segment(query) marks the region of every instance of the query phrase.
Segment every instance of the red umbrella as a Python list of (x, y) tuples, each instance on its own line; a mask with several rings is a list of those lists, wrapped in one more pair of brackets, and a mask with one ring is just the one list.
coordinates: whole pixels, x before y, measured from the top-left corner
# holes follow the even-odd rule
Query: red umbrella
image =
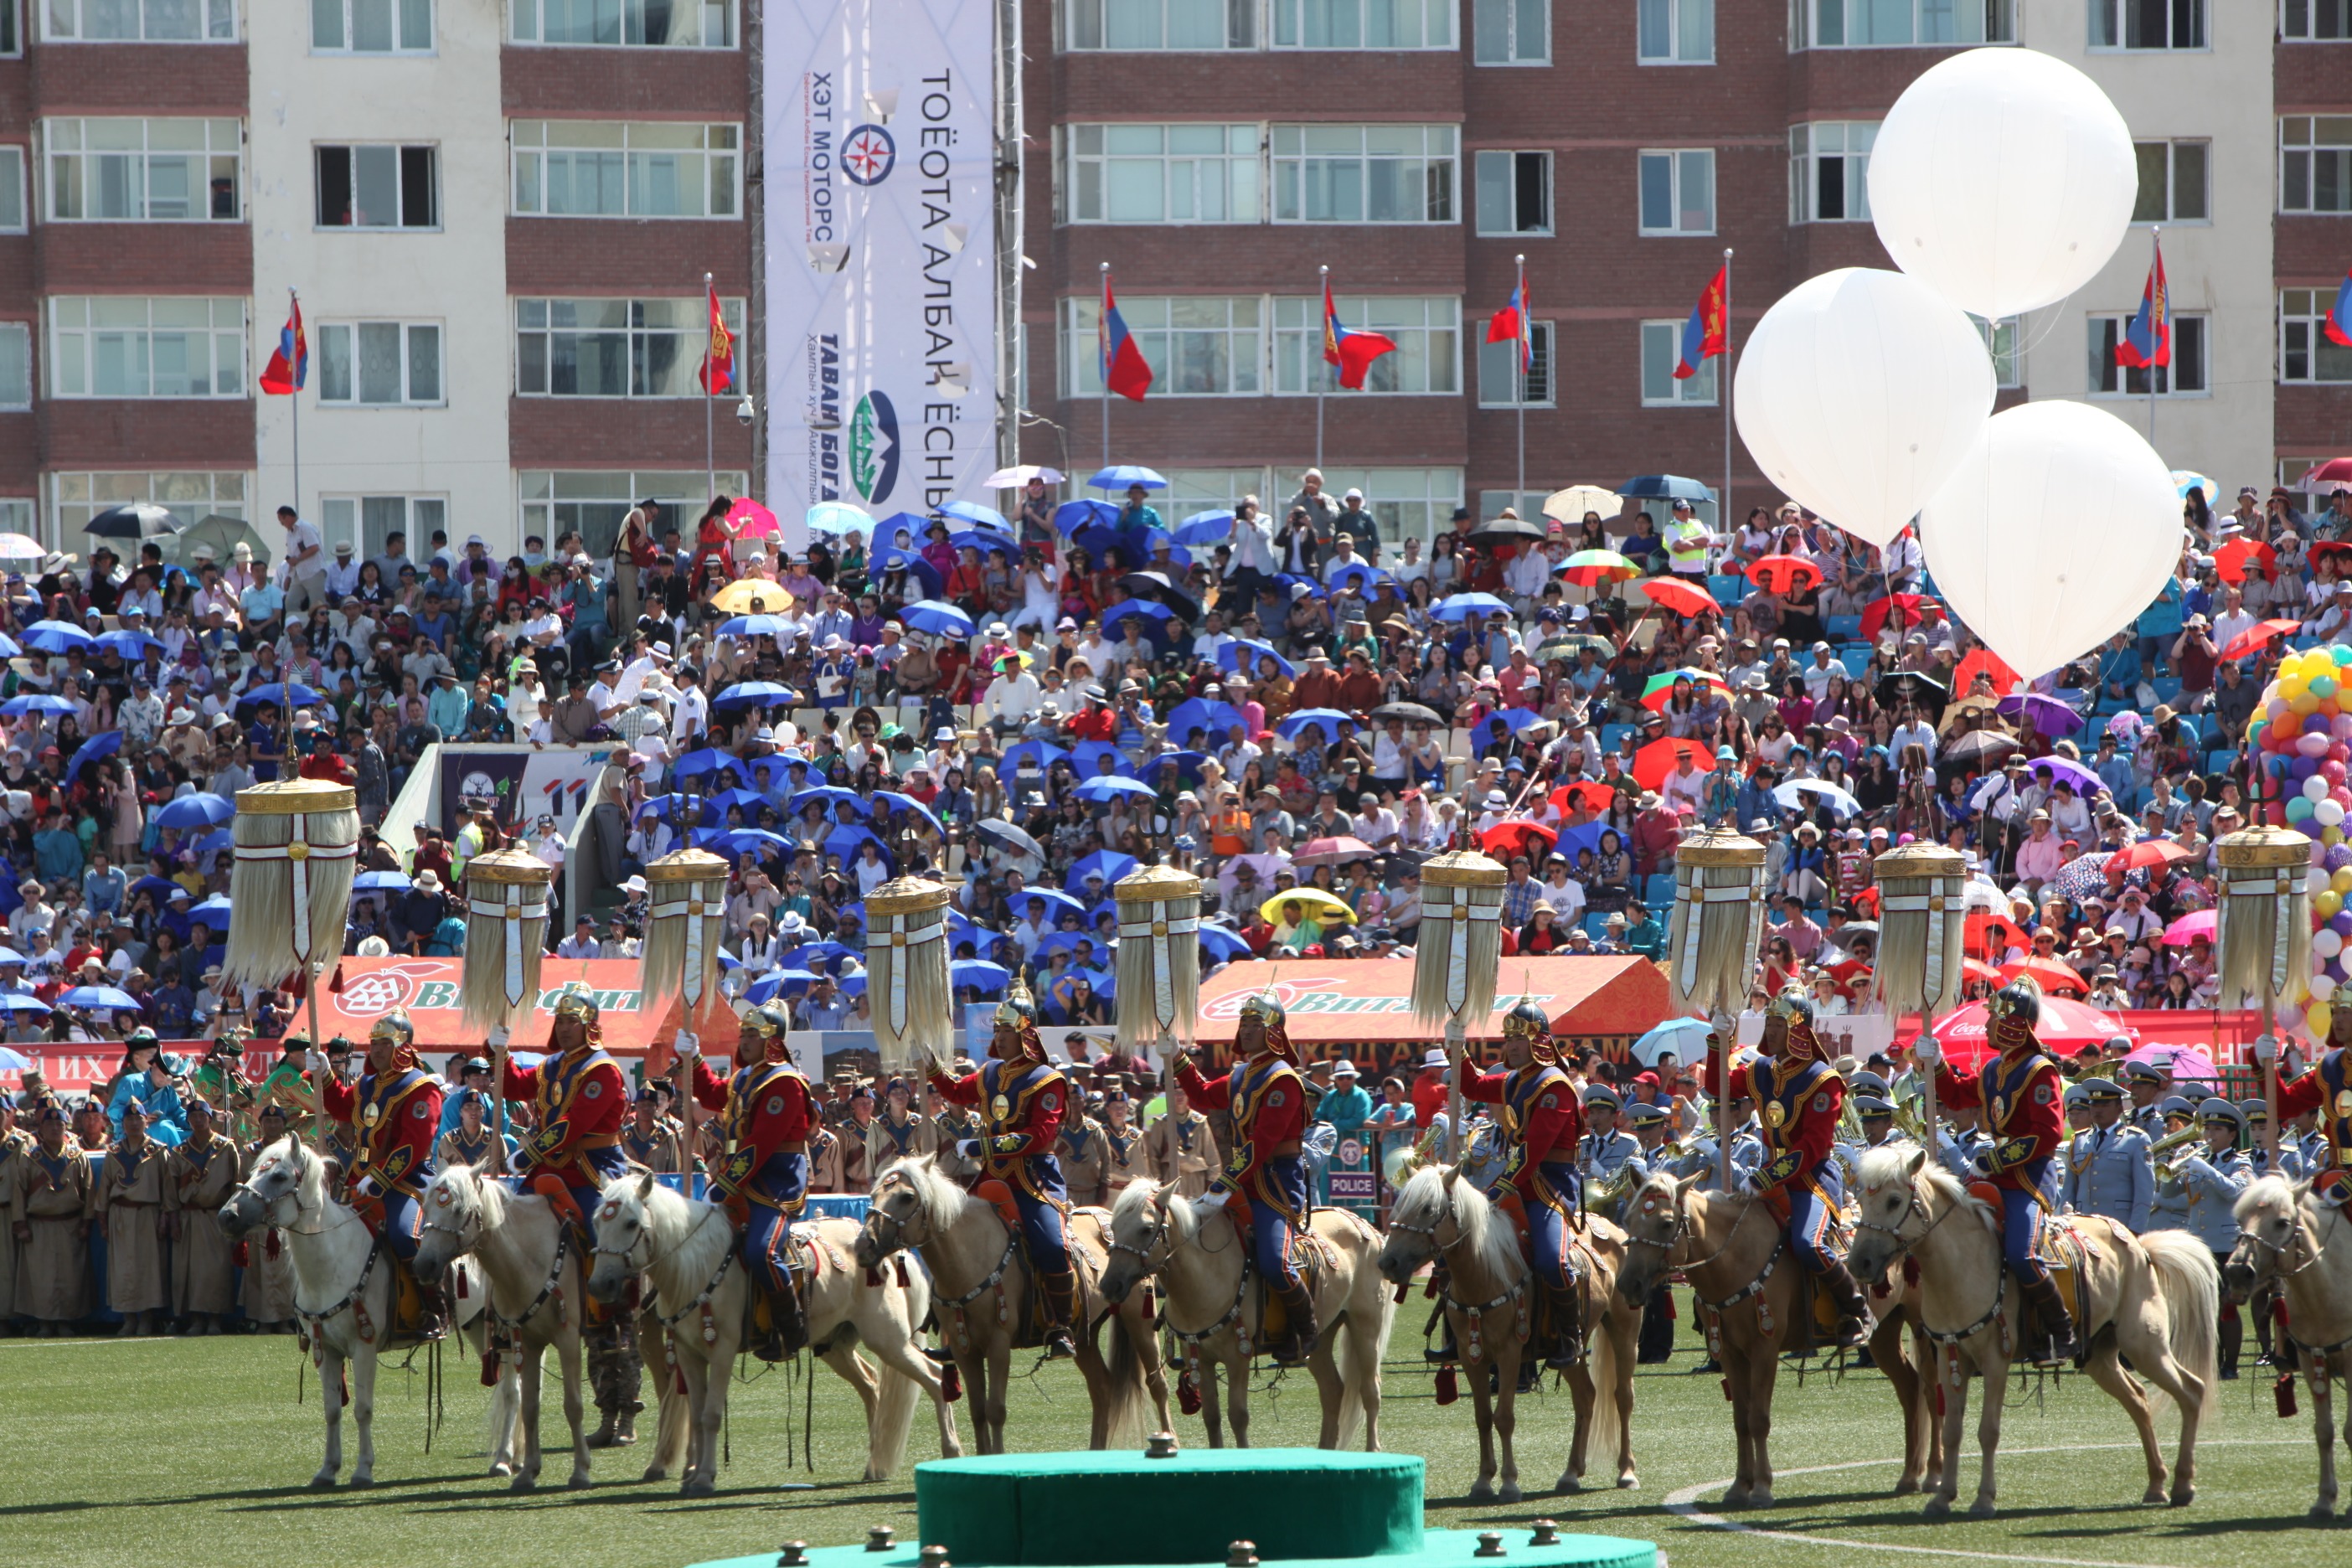
[(1817, 585), (1822, 581), (1822, 574), (1813, 563), (1795, 556), (1775, 554), (1762, 557), (1750, 565), (1746, 574), (1748, 581), (1769, 591), (1784, 594), (1795, 592), (1804, 587)]
[(1990, 954), (2003, 951), (2010, 945), (2026, 945), (2030, 940), (2026, 932), (2007, 916), (1989, 911), (1970, 912), (1966, 918), (1963, 939), (1967, 946), (1978, 952)]
[(2043, 988), (2045, 993), (2078, 996), (2086, 995), (2088, 988), (2078, 973), (2068, 964), (2051, 959), (2032, 958), (2004, 966), (1998, 972), (2005, 982), (2029, 976)]
[(1297, 864), (1308, 866), (1324, 865), (1338, 866), (1357, 860), (1374, 858), (1379, 852), (1360, 839), (1351, 836), (1338, 836), (1312, 839), (1293, 858)]
[(1558, 834), (1553, 828), (1531, 820), (1513, 819), (1496, 824), (1481, 832), (1477, 838), (1481, 849), (1491, 856), (1526, 855), (1532, 860), (1549, 851), (1557, 841)]
[(1997, 985), (2003, 980), (2000, 972), (1990, 965), (1974, 959), (1963, 959), (1963, 982), (1981, 982)]
[(2263, 621), (2235, 637), (2219, 651), (2218, 658), (2224, 662), (2235, 661), (2256, 654), (2276, 638), (2296, 633), (2300, 628), (2300, 623), (2293, 619), (2281, 618)]
[(1565, 813), (1574, 804), (1580, 804), (1595, 813), (1605, 812), (1614, 801), (1614, 792), (1607, 785), (1598, 781), (1583, 780), (1566, 785), (1553, 793), (1550, 802), (1556, 810)]
[(1881, 597), (1866, 606), (1861, 618), (1861, 633), (1865, 640), (1874, 639), (1891, 616), (1896, 620), (1898, 628), (1917, 625), (1921, 618), (1920, 611), (1928, 601), (1924, 595), (1900, 594)]
[[(2033, 1032), (2044, 1047), (2056, 1056), (2072, 1057), (2086, 1048), (2096, 1049), (2111, 1037), (2128, 1033), (2113, 1015), (2065, 997), (2045, 996)], [(1947, 1061), (1958, 1070), (1974, 1069), (1992, 1052), (1988, 1038), (1988, 1008), (1981, 1001), (1958, 1010), (1937, 1024), (1934, 1031)]]
[(1720, 678), (1706, 670), (1685, 668), (1661, 673), (1652, 677), (1641, 700), (1641, 706), (1652, 712), (1663, 712), (1673, 695), (1673, 687), (1677, 679), (1687, 680), (1694, 687), (1694, 696), (1700, 696), (1711, 691), (1728, 700), (1731, 694), (1728, 687)]
[(2235, 584), (2243, 582), (2249, 560), (2258, 560), (2265, 573), (2274, 576), (2276, 572), (2276, 555), (2271, 546), (2250, 538), (2238, 538), (2224, 544), (2213, 552), (2215, 563), (2222, 580)]
[(1712, 752), (1706, 745), (1692, 740), (1668, 738), (1643, 746), (1635, 754), (1632, 771), (1636, 781), (1646, 790), (1660, 790), (1668, 773), (1675, 771), (1685, 755), (1692, 759), (1699, 772), (1712, 772), (1715, 764)]
[(2352, 542), (2334, 541), (2324, 541), (2308, 544), (2305, 553), (2308, 564), (2315, 570), (2320, 562), (2333, 555), (2339, 557), (2339, 572), (2347, 563), (2352, 563)]
[(1995, 697), (2010, 695), (2022, 681), (2017, 672), (1988, 649), (1978, 648), (1964, 658), (1955, 671), (1950, 689), (1957, 696), (1964, 698), (1972, 692), (1974, 680), (1979, 673), (1990, 677)]
[(2113, 855), (2106, 860), (2104, 868), (2111, 880), (2120, 882), (2126, 872), (2136, 868), (2158, 869), (2189, 858), (2190, 851), (2170, 839), (2155, 838), (2137, 842)]
[(1654, 577), (1639, 583), (1636, 587), (1652, 604), (1687, 616), (1721, 613), (1721, 607), (1713, 597), (1702, 589), (1669, 577)]
[(2352, 456), (2328, 460), (2307, 471), (2304, 476), (2299, 488), (2309, 490), (2322, 485), (2352, 484)]

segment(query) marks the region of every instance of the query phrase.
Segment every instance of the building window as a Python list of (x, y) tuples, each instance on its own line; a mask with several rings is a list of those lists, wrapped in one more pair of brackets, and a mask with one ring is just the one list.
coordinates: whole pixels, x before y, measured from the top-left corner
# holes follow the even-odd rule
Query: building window
[[(2014, 42), (2013, 0), (1790, 0), (1790, 34), (1792, 48), (1894, 47), (1918, 45), (2000, 43)], [(2095, 7), (2108, 0), (2088, 0)]]
[(2137, 194), (2132, 221), (2138, 224), (2206, 222), (2210, 216), (2207, 191), (2207, 175), (2210, 143), (2202, 141), (2135, 142), (2138, 176)]
[(29, 408), (32, 399), (30, 325), (24, 322), (0, 322), (0, 409), (16, 410)]
[[(1325, 470), (1325, 490), (1341, 496), (1350, 488), (1364, 491), (1366, 510), (1372, 513), (1386, 551), (1398, 549), (1404, 538), (1416, 537), (1428, 541), (1449, 523), (1451, 513), (1464, 500), (1464, 475), (1459, 468), (1329, 468)], [(1296, 489), (1295, 481), (1281, 486), (1272, 507), (1279, 522), (1280, 502)]]
[(1168, 224), (1261, 222), (1259, 132), (1255, 124), (1193, 124), (1072, 125), (1065, 128), (1066, 222), (1081, 223)]
[(371, 227), (431, 229), (439, 226), (437, 202), (437, 150), (432, 146), (322, 145), (316, 148), (316, 224), (321, 227)]
[(2022, 388), (2021, 363), (2018, 346), (2018, 319), (2011, 316), (1994, 323), (1971, 314), (1969, 318), (1984, 342), (1995, 370), (1997, 387), (2003, 390)]
[(1481, 340), (1477, 347), (1480, 405), (1487, 407), (1547, 407), (1554, 405), (1552, 368), (1553, 323), (1539, 321), (1529, 323), (1533, 365), (1526, 372), (1523, 390), (1520, 374), (1517, 342), (1487, 342)]
[(1454, 0), (1272, 0), (1272, 45), (1275, 48), (1436, 50), (1456, 47)]
[(745, 473), (723, 470), (709, 478), (698, 468), (690, 472), (658, 470), (526, 470), (516, 473), (521, 533), (554, 542), (567, 532), (578, 531), (593, 557), (610, 555), (623, 518), (642, 499), (655, 499), (664, 510), (664, 521), (697, 515), (707, 500), (706, 486), (714, 482), (719, 493), (737, 497), (750, 493)]
[(45, 121), (43, 134), (48, 159), (49, 221), (204, 221), (241, 219), (241, 128), (236, 120), (68, 119)]
[(428, 542), (435, 531), (446, 531), (447, 505), (446, 497), (393, 496), (321, 496), (319, 523), (324, 546), (331, 552), (338, 542), (349, 541), (354, 547), (355, 559), (363, 562), (383, 554), (389, 535), (397, 531), (409, 541)]
[(2281, 35), (2285, 41), (2342, 41), (2352, 38), (2352, 0), (2283, 0)]
[(2331, 289), (2285, 289), (2281, 292), (2281, 382), (2340, 384), (2352, 383), (2352, 348), (2331, 341), (2326, 331), (2326, 319), (2336, 291)]
[(441, 327), (437, 324), (407, 322), (328, 322), (314, 328), (319, 357), (318, 395), (320, 403), (366, 406), (425, 405), (444, 403)]
[(1254, 49), (1256, 43), (1255, 0), (1066, 0), (1062, 8), (1063, 47), (1067, 51), (1217, 51)]
[[(707, 347), (708, 327), (703, 298), (681, 299), (525, 299), (517, 300), (517, 394), (523, 395), (596, 397), (698, 397), (706, 395), (697, 376)], [(742, 333), (743, 300), (738, 298), (721, 300), (721, 312), (734, 333)]]
[(1673, 374), (1679, 362), (1681, 339), (1685, 321), (1677, 320), (1641, 322), (1642, 403), (1649, 406), (1714, 405), (1717, 403), (1717, 371), (1721, 356), (1709, 357), (1701, 363), (1696, 375), (1677, 381)]
[(236, 16), (234, 0), (45, 0), (44, 38), (47, 41), (234, 42), (236, 37)]
[(2148, 370), (2119, 366), (2115, 353), (2133, 317), (2126, 315), (2091, 317), (2088, 331), (2089, 351), (2088, 385), (2093, 395), (2147, 396), (2149, 393), (2149, 377), (2153, 374), (2157, 396), (2204, 395), (2208, 391), (2208, 319), (2201, 315), (2174, 315), (2171, 364)]
[[(1265, 350), (1263, 300), (1257, 296), (1123, 297), (1118, 310), (1153, 374), (1150, 396), (1254, 396), (1263, 395)], [(1097, 330), (1099, 298), (1089, 295), (1065, 299), (1062, 384), (1066, 396), (1086, 397), (1102, 395)]]
[(1171, 524), (1203, 510), (1233, 510), (1244, 496), (1260, 497), (1262, 512), (1270, 511), (1282, 498), (1277, 494), (1271, 502), (1265, 499), (1272, 488), (1264, 466), (1242, 466), (1230, 468), (1162, 468), (1169, 486), (1153, 502)]
[(1477, 203), (1477, 233), (1484, 235), (1550, 235), (1553, 231), (1551, 213), (1551, 154), (1548, 152), (1481, 151), (1475, 154)]
[[(28, 210), (25, 150), (16, 146), (0, 146), (0, 232), (23, 232), (26, 229)], [(8, 0), (0, 0), (0, 5), (5, 5)]]
[(2352, 212), (2352, 117), (2289, 116), (2281, 118), (2281, 208), (2286, 212), (2331, 213)]
[(1274, 191), (1273, 216), (1276, 222), (1359, 223), (1451, 223), (1456, 221), (1454, 201), (1456, 129), (1450, 125), (1274, 125), (1270, 132)]
[(1549, 62), (1549, 0), (1471, 0), (1474, 9), (1475, 63), (1484, 66), (1542, 65)]
[[(1399, 350), (1373, 360), (1366, 378), (1365, 392), (1408, 395), (1455, 395), (1460, 389), (1459, 352), (1461, 312), (1460, 300), (1445, 297), (1339, 297), (1335, 302), (1341, 321), (1351, 329), (1370, 329), (1395, 341)], [(1274, 300), (1274, 391), (1283, 395), (1313, 395), (1323, 392), (1354, 395), (1339, 385), (1339, 368), (1324, 361), (1322, 307), (1320, 299), (1281, 298)]]
[(1643, 65), (1713, 64), (1715, 57), (1715, 0), (1639, 0), (1637, 21), (1637, 59)]
[(37, 540), (37, 501), (32, 498), (0, 497), (0, 532), (19, 533)]
[(51, 299), (50, 392), (56, 397), (144, 398), (245, 397), (246, 306), (240, 299), (58, 296)]
[(2195, 50), (2206, 48), (2206, 0), (2088, 0), (2089, 44), (2094, 48), (2137, 50)]
[(434, 48), (434, 0), (311, 0), (312, 53), (429, 54)]
[(1824, 122), (1792, 126), (1790, 131), (1790, 215), (1791, 223), (1869, 221), (1867, 173), (1878, 122)]
[[(0, 58), (13, 58), (22, 55), (24, 40), (18, 0), (0, 0)], [(0, 507), (18, 503), (0, 502)]]
[(518, 215), (731, 219), (740, 214), (738, 127), (729, 124), (570, 121), (516, 121), (512, 124), (514, 210)]
[(1715, 154), (1712, 149), (1643, 152), (1639, 155), (1640, 232), (1645, 235), (1709, 235), (1715, 232)]
[(56, 541), (86, 540), (82, 528), (96, 514), (113, 507), (133, 502), (150, 502), (167, 507), (184, 519), (195, 521), (212, 513), (241, 521), (247, 517), (248, 476), (241, 472), (56, 472), (47, 478)]
[(661, 47), (733, 48), (736, 43), (736, 9), (733, 0), (703, 0), (698, 5), (675, 0), (512, 0), (512, 38), (519, 43), (560, 46)]

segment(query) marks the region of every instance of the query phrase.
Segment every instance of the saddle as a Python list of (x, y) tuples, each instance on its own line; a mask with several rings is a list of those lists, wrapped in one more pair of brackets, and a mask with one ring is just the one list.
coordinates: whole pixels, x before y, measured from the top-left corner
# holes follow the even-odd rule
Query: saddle
[(425, 1293), (410, 1267), (384, 1237), (384, 1207), (380, 1198), (366, 1195), (352, 1205), (371, 1235), (375, 1237), (381, 1260), (392, 1269), (390, 1300), (393, 1321), (389, 1325), (371, 1325), (363, 1303), (353, 1303), (360, 1317), (361, 1338), (376, 1340), (379, 1351), (442, 1340), (448, 1332), (447, 1315), (428, 1313)]
[[(2087, 1240), (2074, 1221), (2037, 1205), (2031, 1250), (2048, 1273), (2061, 1299), (2071, 1312), (2079, 1339), (2087, 1343), (2090, 1327), (2086, 1320), (2087, 1292), (2086, 1268), (2089, 1254)], [(1969, 1194), (2000, 1212), (2001, 1190), (1990, 1182), (1979, 1181), (1969, 1184)], [(2021, 1331), (2027, 1326), (2021, 1322), (2015, 1327)]]
[[(1834, 1299), (1818, 1288), (1818, 1279), (1808, 1270), (1798, 1267), (1792, 1270), (1795, 1285), (1791, 1323), (1783, 1352), (1803, 1357), (1837, 1342), (1839, 1322)], [(1832, 1213), (1826, 1238), (1830, 1249), (1841, 1257), (1850, 1249), (1853, 1234), (1851, 1221), (1842, 1209)], [(1775, 1188), (1763, 1194), (1766, 1206), (1785, 1232), (1790, 1217), (1790, 1205), (1784, 1190)]]

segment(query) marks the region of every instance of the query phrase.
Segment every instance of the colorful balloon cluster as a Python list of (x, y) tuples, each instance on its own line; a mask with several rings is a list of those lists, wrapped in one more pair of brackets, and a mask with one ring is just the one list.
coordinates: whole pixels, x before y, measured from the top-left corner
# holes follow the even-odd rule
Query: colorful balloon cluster
[(2259, 749), (2263, 821), (2311, 837), (2310, 904), (2314, 931), (2307, 996), (2281, 1007), (2280, 1024), (2305, 1028), (2314, 1039), (2326, 1038), (2336, 995), (2352, 979), (2352, 843), (2347, 843), (2347, 818), (2352, 816), (2352, 784), (2347, 763), (2352, 763), (2352, 646), (2340, 645), (2290, 654), (2283, 660), (2249, 728), (2249, 744)]

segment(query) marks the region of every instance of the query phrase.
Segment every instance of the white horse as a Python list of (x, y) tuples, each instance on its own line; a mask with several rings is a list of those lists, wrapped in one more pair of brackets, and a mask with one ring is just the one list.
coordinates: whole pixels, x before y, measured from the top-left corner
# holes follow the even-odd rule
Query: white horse
[[(2330, 1519), (2339, 1494), (2334, 1449), (2333, 1382), (2338, 1378), (2352, 1382), (2352, 1225), (2339, 1205), (2311, 1194), (2308, 1184), (2273, 1173), (2253, 1181), (2237, 1201), (2233, 1212), (2242, 1234), (2222, 1273), (2233, 1297), (2243, 1301), (2267, 1281), (2276, 1281), (2287, 1302), (2287, 1332), (2297, 1348), (2312, 1398), (2319, 1465), (2319, 1490), (2307, 1516), (2315, 1522)], [(2343, 1438), (2352, 1447), (2352, 1415), (2347, 1417)]]
[(551, 1343), (557, 1350), (563, 1379), (563, 1410), (572, 1434), (573, 1466), (566, 1486), (578, 1489), (590, 1485), (590, 1453), (583, 1428), (582, 1370), (584, 1267), (564, 1224), (545, 1199), (535, 1194), (516, 1194), (474, 1166), (457, 1163), (441, 1170), (425, 1188), (423, 1233), (414, 1264), (421, 1280), (436, 1280), (464, 1255), (475, 1258), (485, 1276), (484, 1302), (494, 1328), (509, 1347), (501, 1359), (518, 1363), (520, 1454), (513, 1462), (510, 1490), (533, 1490), (543, 1463), (539, 1428), (543, 1352)]
[[(680, 1425), (678, 1443), (664, 1442), (656, 1469), (685, 1465), (681, 1492), (698, 1497), (715, 1491), (719, 1435), (729, 1397), (728, 1374), (740, 1349), (751, 1286), (738, 1255), (733, 1225), (722, 1206), (685, 1197), (645, 1173), (606, 1186), (595, 1217), (599, 1242), (587, 1288), (602, 1300), (618, 1297), (627, 1278), (642, 1271), (654, 1285), (656, 1315), (686, 1384), (690, 1419)], [(931, 1309), (929, 1280), (918, 1266), (898, 1284), (887, 1268), (875, 1287), (847, 1260), (859, 1229), (851, 1220), (822, 1220), (793, 1227), (814, 1258), (803, 1302), (812, 1350), (859, 1394), (869, 1428), (865, 1481), (887, 1480), (901, 1463), (918, 1394), (929, 1394), (938, 1418), (942, 1458), (960, 1458), (961, 1447), (942, 1381), (919, 1344), (920, 1327)], [(882, 1363), (878, 1376), (856, 1352), (861, 1342)]]
[[(1124, 1187), (1112, 1209), (1110, 1257), (1102, 1278), (1103, 1295), (1115, 1305), (1126, 1303), (1137, 1285), (1155, 1275), (1160, 1279), (1160, 1322), (1191, 1351), (1201, 1368), (1202, 1409), (1212, 1447), (1223, 1447), (1214, 1378), (1223, 1370), (1236, 1447), (1248, 1447), (1250, 1345), (1262, 1342), (1263, 1292), (1249, 1289), (1248, 1249), (1226, 1207), (1189, 1199), (1145, 1178)], [(1318, 1385), (1323, 1415), (1318, 1447), (1334, 1450), (1350, 1441), (1359, 1417), (1363, 1421), (1366, 1451), (1378, 1451), (1381, 1364), (1391, 1321), (1387, 1292), (1377, 1268), (1378, 1233), (1348, 1210), (1321, 1209), (1312, 1215), (1312, 1231), (1335, 1262), (1318, 1279), (1315, 1305), (1321, 1333), (1307, 1363)]]
[[(1918, 1263), (1921, 1320), (1927, 1333), (1940, 1347), (1945, 1435), (1942, 1467), (1924, 1511), (1933, 1518), (1948, 1513), (1957, 1493), (1960, 1436), (1968, 1401), (1967, 1373), (1973, 1369), (1985, 1383), (1979, 1427), (1982, 1470), (1970, 1514), (1988, 1518), (1995, 1510), (1995, 1466), (2006, 1378), (2017, 1349), (2025, 1307), (2002, 1258), (2001, 1215), (1947, 1173), (1927, 1166), (1925, 1151), (1905, 1142), (1868, 1150), (1858, 1165), (1859, 1215), (1848, 1264), (1858, 1279), (1876, 1280), (1906, 1252)], [(2142, 1443), (2148, 1475), (2143, 1502), (2167, 1502), (2167, 1475), (2146, 1393), (2118, 1356), (2173, 1400), (2182, 1423), (2168, 1501), (2181, 1507), (2195, 1497), (2195, 1437), (2215, 1398), (2220, 1276), (2210, 1250), (2187, 1232), (2159, 1229), (2137, 1237), (2123, 1225), (2099, 1216), (2069, 1216), (2084, 1243), (2077, 1331), (2089, 1351), (2085, 1371), (2130, 1414)]]
[[(372, 1428), (377, 1367), (394, 1313), (393, 1266), (357, 1213), (328, 1194), (326, 1163), (291, 1132), (261, 1155), (249, 1177), (236, 1187), (217, 1213), (222, 1232), (232, 1243), (274, 1227), (284, 1235), (294, 1280), (294, 1299), (320, 1379), (326, 1433), (324, 1462), (310, 1484), (320, 1489), (335, 1485), (342, 1466), (341, 1411), (348, 1399), (357, 1427), (357, 1455), (350, 1484), (362, 1488), (373, 1485), (374, 1457)], [(456, 1331), (477, 1354), (486, 1343), (485, 1292), (471, 1269), (465, 1271), (466, 1287), (452, 1291)], [(510, 1373), (500, 1376), (493, 1391), (490, 1428), (494, 1446), (511, 1425), (519, 1384)]]

